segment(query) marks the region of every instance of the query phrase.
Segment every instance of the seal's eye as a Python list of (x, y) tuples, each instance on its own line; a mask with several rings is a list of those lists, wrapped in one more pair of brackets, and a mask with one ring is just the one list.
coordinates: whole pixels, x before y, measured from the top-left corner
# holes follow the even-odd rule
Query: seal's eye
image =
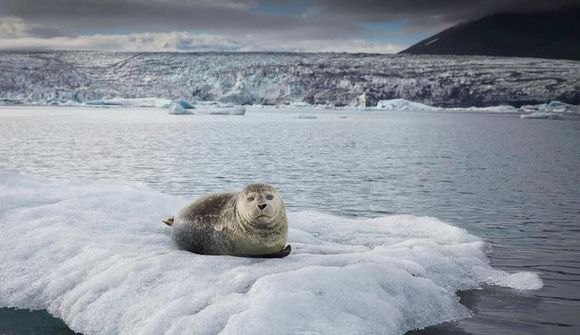
[(247, 201), (251, 202), (255, 200), (255, 198), (253, 197), (249, 197), (248, 196)]
[(266, 200), (273, 200), (274, 196), (273, 198), (273, 195), (269, 194), (267, 195), (266, 196)]

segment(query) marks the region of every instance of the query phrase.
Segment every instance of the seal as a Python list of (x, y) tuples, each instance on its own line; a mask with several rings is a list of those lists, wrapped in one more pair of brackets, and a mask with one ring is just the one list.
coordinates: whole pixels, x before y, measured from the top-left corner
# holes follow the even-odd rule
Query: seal
[(290, 245), (286, 246), (288, 227), (285, 207), (276, 189), (268, 184), (255, 183), (247, 186), (241, 192), (223, 193), (217, 193), (203, 196), (184, 208), (176, 216), (165, 218), (163, 222), (172, 227), (172, 239), (178, 248), (199, 254), (216, 255), (226, 255), (250, 257), (265, 257), (270, 258), (287, 256), (291, 250)]

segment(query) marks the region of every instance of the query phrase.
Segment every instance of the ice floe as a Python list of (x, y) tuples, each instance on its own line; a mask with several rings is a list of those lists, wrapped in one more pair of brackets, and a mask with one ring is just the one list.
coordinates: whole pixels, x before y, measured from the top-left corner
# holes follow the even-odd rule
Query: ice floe
[(217, 115), (245, 115), (246, 109), (245, 107), (241, 106), (221, 106), (217, 106), (208, 108), (200, 108), (196, 109), (196, 114)]
[(563, 119), (563, 117), (561, 113), (547, 112), (532, 112), (534, 113), (520, 115), (520, 118), (525, 119), (551, 119), (555, 120), (559, 119)]
[(378, 102), (376, 108), (380, 110), (436, 110), (440, 109), (440, 108), (427, 105), (420, 103), (415, 102), (404, 99), (392, 99), (388, 100), (382, 100)]
[(194, 114), (193, 110), (194, 108), (195, 107), (186, 101), (182, 100), (177, 100), (173, 102), (172, 102), (170, 106), (169, 107), (169, 114), (183, 115)]
[(402, 334), (409, 330), (469, 316), (471, 312), (458, 301), (455, 291), (478, 288), (485, 283), (525, 290), (541, 288), (542, 281), (533, 273), (509, 273), (492, 268), (486, 256), (487, 246), (480, 238), (433, 218), (407, 215), (382, 217), (371, 219), (352, 219), (311, 212), (289, 214), (289, 239), (294, 252), (285, 259), (255, 259), (224, 256), (204, 256), (178, 250), (170, 243), (169, 230), (160, 220), (183, 206), (190, 200), (158, 193), (141, 184), (116, 181), (52, 180), (0, 171), (0, 306), (47, 310), (74, 330), (86, 334), (332, 334)]
[(317, 119), (318, 117), (316, 115), (312, 114), (299, 114), (294, 116), (295, 119)]
[(135, 107), (152, 107), (165, 108), (169, 107), (172, 101), (167, 99), (161, 98), (113, 98), (115, 99), (92, 100), (84, 102), (84, 105), (89, 106), (112, 106)]
[(465, 112), (472, 112), (495, 113), (517, 113), (521, 111), (517, 108), (509, 105), (497, 105), (499, 106), (479, 107), (456, 108), (450, 108), (446, 110)]
[(524, 114), (520, 117), (527, 119), (562, 119), (564, 115), (569, 114), (580, 114), (580, 106), (571, 105), (558, 101), (553, 101), (544, 104), (532, 105), (525, 105), (520, 108), (521, 111), (528, 114)]
[(375, 110), (386, 111), (441, 111), (464, 112), (502, 113), (516, 113), (521, 111), (519, 109), (509, 105), (502, 105), (486, 107), (471, 107), (449, 108), (443, 108), (424, 104), (403, 99), (392, 99), (388, 100), (382, 100), (378, 102), (375, 109), (367, 107), (363, 108), (364, 111), (371, 111)]

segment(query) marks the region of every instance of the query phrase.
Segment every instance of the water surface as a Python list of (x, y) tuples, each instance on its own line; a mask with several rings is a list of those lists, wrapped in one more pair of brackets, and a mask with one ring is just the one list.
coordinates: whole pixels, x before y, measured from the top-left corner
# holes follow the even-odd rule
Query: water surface
[[(465, 229), (491, 243), (494, 251), (489, 256), (494, 267), (512, 271), (538, 272), (545, 286), (539, 291), (522, 291), (493, 287), (462, 293), (462, 302), (475, 313), (473, 318), (434, 327), (422, 333), (497, 334), (575, 334), (580, 332), (580, 174), (580, 120), (521, 120), (518, 115), (417, 112), (366, 113), (355, 111), (327, 111), (315, 113), (316, 119), (298, 117), (314, 110), (252, 109), (244, 116), (176, 116), (157, 109), (30, 107), (1, 107), (0, 112), (0, 169), (60, 178), (118, 179), (142, 182), (162, 192), (194, 198), (205, 193), (223, 190), (237, 190), (252, 181), (272, 182), (280, 191), (290, 212), (310, 210), (354, 217), (372, 217), (393, 214), (430, 215)], [(4, 320), (23, 318), (38, 326), (37, 334), (52, 321), (3, 308), (0, 332), (15, 332)]]

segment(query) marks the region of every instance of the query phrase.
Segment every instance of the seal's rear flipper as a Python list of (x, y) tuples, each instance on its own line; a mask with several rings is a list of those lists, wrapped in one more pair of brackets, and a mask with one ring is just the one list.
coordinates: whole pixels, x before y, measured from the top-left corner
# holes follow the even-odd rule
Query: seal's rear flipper
[(287, 245), (284, 249), (277, 253), (261, 255), (248, 256), (250, 257), (257, 258), (283, 258), (287, 256), (291, 253), (291, 245)]
[(162, 220), (166, 225), (171, 226), (173, 225), (174, 221), (174, 216), (170, 216), (172, 217), (168, 217)]

